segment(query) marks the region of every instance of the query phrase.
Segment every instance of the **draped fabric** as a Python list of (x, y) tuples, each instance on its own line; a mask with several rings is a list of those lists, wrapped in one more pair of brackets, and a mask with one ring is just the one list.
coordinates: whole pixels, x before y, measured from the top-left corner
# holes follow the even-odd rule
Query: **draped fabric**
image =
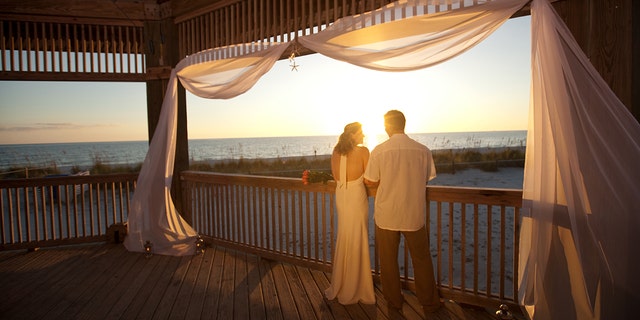
[(148, 152), (141, 168), (137, 182), (137, 186), (131, 201), (127, 224), (128, 232), (123, 244), (129, 251), (140, 252), (145, 252), (145, 245), (150, 247), (151, 253), (165, 254), (178, 256), (194, 254), (195, 250), (196, 232), (176, 211), (170, 192), (173, 176), (177, 121), (177, 88), (176, 71), (173, 70), (164, 99), (159, 121), (151, 141)]
[(448, 11), (429, 13), (430, 9), (434, 10), (435, 6), (424, 6), (437, 1), (418, 1), (396, 2), (377, 10), (360, 15), (347, 17), (337, 21), (326, 29), (316, 34), (298, 38), (299, 44), (314, 51), (332, 58), (370, 69), (384, 71), (408, 71), (420, 69), (434, 65), (450, 59), (468, 50), (491, 34), (528, 1), (518, 0), (490, 1), (473, 6), (464, 7)]
[(520, 297), (533, 319), (630, 319), (640, 300), (640, 258), (632, 249), (640, 243), (640, 164), (640, 125), (610, 89), (591, 64), (551, 5), (547, 1), (539, 0), (532, 3), (532, 86), (523, 193), (523, 203), (528, 212), (521, 225), (520, 270)]
[(137, 186), (133, 196), (127, 222), (128, 234), (123, 244), (131, 252), (145, 252), (145, 245), (151, 245), (151, 253), (178, 256), (194, 254), (196, 249), (197, 232), (186, 222), (176, 210), (170, 192), (173, 175), (177, 124), (177, 82), (179, 78), (183, 86), (196, 95), (208, 98), (231, 98), (245, 92), (255, 84), (263, 74), (267, 72), (280, 57), (286, 48), (287, 44), (274, 43), (270, 44), (263, 43), (258, 45), (246, 45), (207, 50), (183, 59), (172, 72), (163, 103), (159, 120), (137, 181)]
[[(639, 200), (640, 190), (640, 167), (635, 163), (640, 157), (640, 129), (638, 124), (590, 64), (547, 0), (532, 0), (532, 72), (531, 97), (523, 196), (524, 215), (521, 226), (519, 277), (519, 298), (532, 319), (580, 319), (629, 318), (632, 305), (639, 302), (638, 257), (631, 252), (632, 245), (640, 242)], [(530, 0), (469, 1), (461, 7), (439, 12), (446, 0), (424, 0), (420, 1), (399, 1), (369, 13), (340, 19), (317, 34), (297, 37), (297, 44), (333, 58), (371, 69), (389, 71), (415, 70), (443, 62), (468, 50), (493, 32)], [(195, 241), (196, 232), (178, 216), (168, 191), (172, 179), (176, 123), (175, 119), (177, 79), (191, 92), (201, 97), (223, 99), (234, 97), (250, 89), (287, 49), (291, 43), (255, 43), (208, 50), (188, 57), (179, 63), (172, 74), (162, 108), (161, 117), (139, 177), (129, 218), (129, 237), (124, 241), (130, 251), (143, 251), (145, 241), (152, 242), (154, 252), (172, 255), (191, 254), (194, 250), (188, 244)]]

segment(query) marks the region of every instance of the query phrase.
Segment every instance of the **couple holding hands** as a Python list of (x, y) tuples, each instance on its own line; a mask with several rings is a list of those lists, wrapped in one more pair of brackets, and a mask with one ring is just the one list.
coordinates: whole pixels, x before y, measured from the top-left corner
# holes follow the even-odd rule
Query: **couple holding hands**
[(437, 176), (431, 152), (427, 147), (408, 137), (404, 131), (406, 120), (402, 111), (390, 110), (384, 116), (384, 126), (389, 139), (374, 148), (372, 152), (362, 145), (364, 136), (361, 124), (357, 122), (346, 125), (333, 151), (331, 159), (332, 174), (336, 179), (336, 202), (338, 218), (338, 228), (332, 266), (331, 283), (325, 294), (329, 300), (337, 299), (340, 304), (352, 304), (356, 303), (375, 304), (376, 300), (373, 287), (368, 240), (368, 199), (366, 187), (377, 187), (375, 200), (374, 219), (376, 230), (376, 245), (379, 251), (382, 290), (390, 312), (401, 312), (404, 299), (402, 295), (398, 259), (400, 236), (404, 236), (412, 259), (417, 297), (425, 313), (436, 312), (442, 305), (435, 281), (425, 220), (425, 210), (426, 206), (425, 189), (427, 182)]

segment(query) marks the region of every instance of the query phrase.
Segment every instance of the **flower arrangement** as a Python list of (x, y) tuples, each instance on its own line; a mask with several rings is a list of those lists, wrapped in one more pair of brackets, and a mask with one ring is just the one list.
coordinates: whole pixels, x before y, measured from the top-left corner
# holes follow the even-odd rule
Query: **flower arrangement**
[(328, 180), (332, 180), (334, 179), (332, 175), (331, 174), (320, 171), (303, 170), (302, 179), (303, 184), (307, 185), (311, 183), (315, 183), (320, 182), (326, 184)]

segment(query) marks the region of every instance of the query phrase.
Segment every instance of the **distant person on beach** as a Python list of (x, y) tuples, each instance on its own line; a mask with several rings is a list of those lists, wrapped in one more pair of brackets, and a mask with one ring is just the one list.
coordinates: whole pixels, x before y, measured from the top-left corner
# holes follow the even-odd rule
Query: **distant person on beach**
[(402, 111), (390, 110), (384, 116), (384, 126), (389, 139), (376, 147), (371, 153), (369, 162), (364, 175), (364, 182), (369, 187), (377, 187), (375, 202), (374, 219), (376, 227), (376, 244), (380, 255), (382, 291), (387, 301), (390, 311), (401, 312), (404, 301), (401, 288), (398, 259), (400, 236), (404, 236), (412, 260), (415, 279), (416, 295), (425, 313), (433, 313), (442, 306), (434, 276), (425, 216), (426, 203), (425, 190), (427, 182), (436, 176), (435, 166), (430, 149), (407, 136), (404, 131), (406, 120)]
[(340, 304), (346, 305), (360, 302), (366, 304), (375, 304), (375, 298), (370, 260), (368, 233), (368, 198), (363, 180), (363, 174), (369, 158), (369, 149), (361, 145), (364, 137), (360, 123), (355, 122), (346, 125), (333, 151), (331, 159), (331, 166), (333, 175), (336, 179), (336, 201), (338, 220), (337, 238), (332, 263), (331, 284), (325, 292), (327, 299), (332, 300), (336, 298)]

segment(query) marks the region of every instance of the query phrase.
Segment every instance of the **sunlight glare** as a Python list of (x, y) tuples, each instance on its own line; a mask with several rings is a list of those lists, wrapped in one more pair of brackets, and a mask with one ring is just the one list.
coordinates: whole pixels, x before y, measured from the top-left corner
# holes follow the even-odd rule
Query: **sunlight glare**
[(365, 136), (363, 144), (371, 150), (376, 146), (388, 138), (386, 133), (384, 129), (384, 120), (382, 112), (379, 114), (374, 112), (370, 113), (362, 113), (362, 118), (360, 121), (363, 127), (363, 132)]

